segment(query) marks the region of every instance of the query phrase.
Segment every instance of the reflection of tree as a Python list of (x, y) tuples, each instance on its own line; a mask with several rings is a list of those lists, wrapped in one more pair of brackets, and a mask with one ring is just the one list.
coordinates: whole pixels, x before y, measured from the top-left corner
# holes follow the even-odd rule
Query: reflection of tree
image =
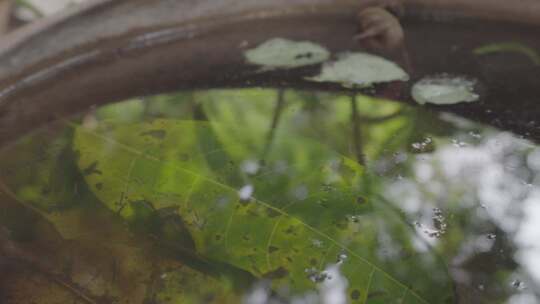
[(260, 159), (262, 163), (263, 163), (271, 149), (272, 144), (274, 140), (276, 134), (276, 130), (280, 121), (285, 105), (285, 99), (284, 97), (285, 93), (285, 89), (279, 89), (277, 92), (276, 104), (273, 113), (270, 129), (266, 138), (266, 143), (264, 146), (261, 158)]
[[(410, 220), (418, 220), (426, 226), (430, 226), (431, 208), (437, 207), (442, 209), (448, 221), (448, 232), (439, 239), (430, 238), (426, 236), (445, 257), (451, 266), (461, 295), (466, 298), (465, 303), (498, 303), (521, 291), (512, 286), (511, 282), (527, 279), (526, 266), (516, 258), (523, 249), (515, 241), (517, 225), (522, 219), (522, 204), (532, 193), (523, 181), (523, 173), (528, 171), (525, 157), (530, 149), (523, 146), (519, 141), (504, 134), (495, 135), (488, 129), (478, 133), (478, 126), (470, 123), (456, 130), (450, 138), (440, 137), (434, 139), (438, 146), (437, 150), (408, 160), (401, 169), (409, 172), (403, 179), (396, 181), (389, 181), (388, 187), (391, 200), (402, 205), (409, 210)], [(403, 197), (407, 197), (404, 205)]]
[(356, 156), (356, 159), (360, 164), (365, 165), (365, 157), (363, 152), (363, 148), (362, 135), (358, 110), (358, 102), (356, 94), (351, 95), (351, 116), (353, 135), (353, 140), (354, 152)]

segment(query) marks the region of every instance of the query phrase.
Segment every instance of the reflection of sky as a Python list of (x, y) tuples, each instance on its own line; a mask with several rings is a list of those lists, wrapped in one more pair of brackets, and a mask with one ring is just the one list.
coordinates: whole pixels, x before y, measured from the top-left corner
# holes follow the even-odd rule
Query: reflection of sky
[(524, 216), (520, 228), (517, 233), (515, 239), (516, 242), (520, 247), (517, 257), (523, 265), (527, 266), (528, 270), (537, 282), (540, 282), (540, 231), (539, 227), (540, 221), (540, 189), (537, 186), (523, 203), (523, 210)]
[[(467, 227), (460, 227), (464, 235), (457, 253), (449, 258), (448, 262), (456, 267), (456, 271), (452, 271), (455, 280), (462, 282), (471, 282), (466, 270), (458, 266), (477, 254), (493, 251), (496, 240), (501, 237), (509, 237), (517, 248), (516, 253), (508, 252), (521, 266), (500, 283), (515, 293), (506, 300), (510, 304), (539, 303), (534, 291), (540, 283), (540, 148), (508, 133), (487, 131), (482, 136), (471, 132), (458, 135), (456, 139), (434, 139), (437, 147), (435, 152), (427, 154), (410, 154), (404, 157), (404, 153), (395, 153), (393, 162), (396, 166), (411, 165), (411, 171), (405, 170), (397, 174), (391, 170), (393, 176), (387, 176), (389, 185), (385, 189), (386, 197), (407, 213), (412, 223), (417, 222), (418, 239), (414, 242), (419, 250), (429, 250), (426, 244), (437, 246), (445, 242), (445, 231), (441, 231), (441, 222), (452, 230), (452, 214), (466, 214)], [(318, 297), (311, 294), (293, 299), (295, 303), (346, 303), (345, 296), (346, 281), (341, 282), (337, 267), (326, 269), (333, 272), (334, 280), (320, 285)], [(383, 225), (378, 228), (380, 248), (391, 248), (392, 238)], [(388, 160), (380, 160), (386, 164), (372, 164), (376, 170), (389, 169)], [(484, 285), (471, 286), (478, 292), (489, 294)], [(494, 233), (493, 223), (506, 234), (502, 236)], [(498, 280), (495, 274), (486, 280)], [(439, 225), (434, 224), (435, 220), (439, 220)]]
[[(436, 141), (438, 149), (431, 154), (423, 154), (407, 158), (412, 161), (412, 172), (391, 180), (386, 197), (392, 201), (399, 202), (399, 207), (408, 213), (411, 221), (417, 221), (417, 227), (421, 238), (433, 245), (444, 241), (444, 236), (439, 239), (426, 235), (435, 231), (433, 223), (433, 210), (438, 207), (446, 211), (447, 216), (462, 210), (470, 210), (467, 221), (475, 221), (471, 226), (480, 227), (484, 224), (494, 223), (512, 239), (517, 249), (515, 258), (527, 276), (533, 279), (534, 285), (540, 284), (540, 148), (526, 141), (517, 138), (507, 133), (487, 133), (482, 139), (475, 133), (463, 134), (448, 142)], [(457, 260), (464, 260), (475, 253), (489, 251), (496, 237), (487, 230), (484, 235), (471, 235), (465, 237)], [(538, 303), (533, 294), (525, 294), (533, 290), (526, 290), (511, 298), (508, 303)], [(473, 231), (463, 231), (468, 234)]]

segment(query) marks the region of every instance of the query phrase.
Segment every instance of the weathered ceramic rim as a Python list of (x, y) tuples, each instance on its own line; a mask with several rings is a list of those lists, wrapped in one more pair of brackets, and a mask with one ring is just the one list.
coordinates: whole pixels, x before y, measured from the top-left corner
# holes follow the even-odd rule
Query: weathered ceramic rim
[[(136, 96), (193, 88), (253, 86), (314, 88), (325, 90), (338, 90), (335, 86), (312, 84), (299, 80), (306, 70), (276, 72), (284, 81), (278, 82), (254, 76), (252, 67), (246, 65), (241, 55), (244, 41), (250, 46), (276, 36), (314, 41), (323, 44), (335, 52), (360, 48), (351, 38), (356, 30), (356, 13), (361, 7), (376, 4), (379, 0), (243, 0), (154, 1), (138, 0), (100, 0), (38, 22), (15, 32), (0, 41), (0, 146), (38, 126), (81, 111), (93, 106)], [(472, 57), (451, 49), (452, 44), (459, 40), (465, 50), (497, 39), (502, 40), (516, 38), (540, 50), (540, 2), (529, 0), (516, 7), (507, 1), (493, 0), (450, 0), (444, 1), (406, 0), (403, 21), (408, 37), (408, 47), (413, 56), (419, 58), (412, 73), (413, 79), (429, 73), (450, 72), (469, 74), (480, 79), (488, 90), (485, 96), (496, 96), (489, 100), (488, 107), (503, 106), (511, 91), (519, 90), (524, 95), (539, 96), (540, 84), (535, 80), (525, 85), (509, 83), (500, 93), (491, 87), (501, 79), (487, 75), (477, 66), (471, 66)], [(528, 117), (540, 117), (526, 102), (521, 108), (501, 118), (499, 126), (535, 139), (540, 138), (540, 129), (536, 131), (524, 124)], [(471, 115), (488, 123), (493, 119), (486, 110), (486, 102), (475, 105), (457, 105), (446, 109), (465, 116)], [(538, 69), (533, 68), (520, 71), (520, 75), (537, 75)]]

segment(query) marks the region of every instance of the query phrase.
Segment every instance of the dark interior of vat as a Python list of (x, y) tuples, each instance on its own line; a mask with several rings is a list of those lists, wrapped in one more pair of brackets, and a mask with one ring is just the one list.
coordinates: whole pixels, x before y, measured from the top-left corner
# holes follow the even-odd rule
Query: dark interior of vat
[[(398, 12), (391, 12), (406, 35), (398, 49), (373, 48), (353, 38), (359, 31), (358, 13), (370, 8), (392, 11), (378, 1), (306, 0), (284, 1), (204, 1), (96, 1), (35, 21), (0, 38), (0, 303), (120, 303), (163, 304), (188, 303), (512, 303), (540, 302), (540, 225), (540, 105), (540, 6), (531, 0), (518, 9), (496, 0), (431, 4), (406, 0)], [(367, 75), (379, 79), (365, 85)], [(388, 81), (391, 73), (406, 74)]]

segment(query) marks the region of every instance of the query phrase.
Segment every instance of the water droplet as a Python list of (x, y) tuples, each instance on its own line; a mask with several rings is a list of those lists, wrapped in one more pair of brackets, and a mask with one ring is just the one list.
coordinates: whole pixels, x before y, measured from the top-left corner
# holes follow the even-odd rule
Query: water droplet
[(442, 235), (441, 231), (437, 230), (425, 229), (424, 232), (425, 233), (430, 237), (433, 238), (440, 238), (443, 234)]
[(440, 234), (441, 235), (445, 233), (447, 228), (446, 220), (441, 209), (437, 208), (434, 208), (433, 210), (434, 214), (432, 218), (434, 226), (435, 226), (436, 230), (438, 230)]
[(460, 141), (456, 139), (452, 139), (452, 143), (455, 147), (462, 148), (467, 146), (467, 143)]
[(480, 133), (474, 131), (470, 131), (469, 134), (472, 137), (477, 139), (481, 139), (482, 137)]
[(524, 290), (526, 287), (524, 283), (520, 280), (518, 279), (516, 279), (512, 281), (511, 284), (512, 287), (518, 290)]
[(349, 222), (358, 223), (359, 221), (359, 217), (355, 215), (349, 215), (348, 214), (347, 219)]
[(413, 223), (417, 228), (421, 230), (430, 237), (435, 238), (439, 238), (443, 236), (446, 232), (447, 228), (447, 223), (442, 211), (438, 208), (434, 208), (433, 211), (432, 222), (433, 220), (433, 227), (426, 227), (421, 223), (417, 221)]
[(333, 278), (325, 271), (323, 271), (321, 272), (314, 268), (307, 268), (309, 269), (305, 269), (305, 271), (308, 275), (308, 277), (312, 282), (317, 283), (321, 283), (327, 280), (331, 280)]
[(430, 152), (434, 150), (434, 147), (432, 138), (428, 137), (425, 138), (425, 139), (419, 142), (412, 143), (411, 145), (412, 149), (412, 153), (426, 153)]
[(334, 190), (334, 187), (332, 185), (328, 184), (323, 184), (322, 187), (321, 187), (324, 192), (330, 192)]
[(338, 254), (337, 259), (337, 263), (340, 264), (347, 260), (348, 258), (347, 254), (342, 252), (343, 253)]

